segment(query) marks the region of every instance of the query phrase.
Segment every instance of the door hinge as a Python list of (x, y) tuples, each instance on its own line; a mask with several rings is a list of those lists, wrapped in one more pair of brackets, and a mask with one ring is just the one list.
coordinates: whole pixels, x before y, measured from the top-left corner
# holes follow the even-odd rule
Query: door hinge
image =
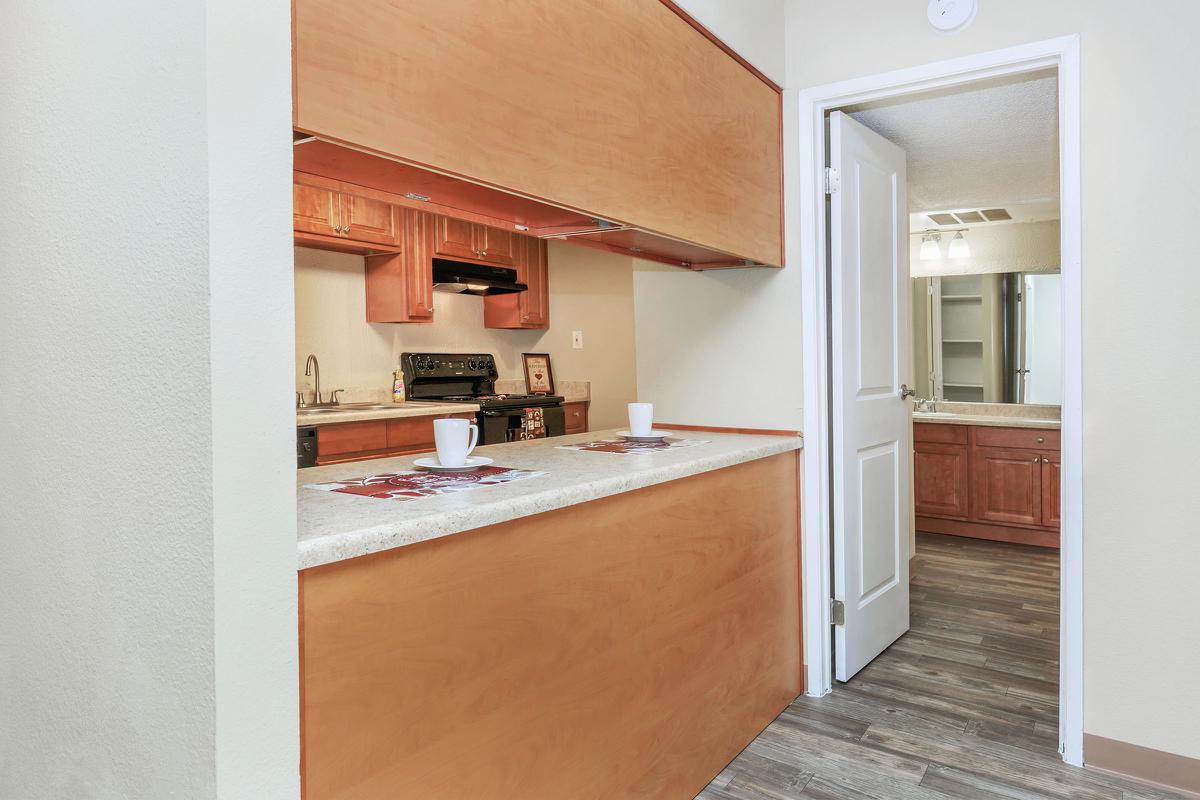
[(831, 625), (845, 625), (845, 609), (844, 602), (836, 599), (831, 599), (830, 604)]
[(838, 169), (831, 167), (825, 167), (825, 193), (831, 195), (840, 191), (840, 174)]

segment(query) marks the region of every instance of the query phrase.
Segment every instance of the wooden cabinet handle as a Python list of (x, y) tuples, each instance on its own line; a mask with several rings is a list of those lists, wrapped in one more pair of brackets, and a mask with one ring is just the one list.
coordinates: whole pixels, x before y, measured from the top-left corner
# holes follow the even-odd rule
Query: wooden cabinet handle
[(1041, 461), (1040, 457), (1034, 457), (1033, 462), (1035, 464), (1041, 463), (1039, 462)]
[(1036, 440), (1039, 444), (1045, 442), (1044, 437), (1039, 436)]

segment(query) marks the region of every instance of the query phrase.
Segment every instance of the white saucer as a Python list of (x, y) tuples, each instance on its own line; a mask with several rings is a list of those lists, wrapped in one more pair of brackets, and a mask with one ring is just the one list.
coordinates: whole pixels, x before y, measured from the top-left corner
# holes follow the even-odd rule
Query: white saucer
[(493, 463), (493, 459), (481, 456), (470, 456), (462, 466), (443, 466), (436, 457), (426, 457), (414, 459), (414, 466), (435, 472), (469, 472), (483, 467)]
[(652, 429), (647, 435), (637, 436), (629, 431), (617, 431), (617, 436), (628, 441), (637, 442), (659, 442), (671, 436), (671, 432)]

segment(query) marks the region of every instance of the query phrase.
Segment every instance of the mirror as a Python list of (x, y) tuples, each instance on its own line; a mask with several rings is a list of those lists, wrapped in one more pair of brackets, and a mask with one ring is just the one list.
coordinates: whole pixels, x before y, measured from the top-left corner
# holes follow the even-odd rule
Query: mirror
[(1016, 403), (1062, 405), (1062, 358), (1061, 277), (1056, 270), (1050, 271), (944, 275), (913, 278), (913, 356), (915, 387), (919, 397), (965, 402)]

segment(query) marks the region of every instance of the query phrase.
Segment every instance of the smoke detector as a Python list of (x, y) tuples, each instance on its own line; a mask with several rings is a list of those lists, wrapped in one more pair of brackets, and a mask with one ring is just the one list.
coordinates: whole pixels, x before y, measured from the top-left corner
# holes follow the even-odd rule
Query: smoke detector
[(929, 0), (927, 8), (927, 16), (930, 23), (935, 30), (948, 34), (958, 33), (970, 25), (977, 13), (977, 0)]

